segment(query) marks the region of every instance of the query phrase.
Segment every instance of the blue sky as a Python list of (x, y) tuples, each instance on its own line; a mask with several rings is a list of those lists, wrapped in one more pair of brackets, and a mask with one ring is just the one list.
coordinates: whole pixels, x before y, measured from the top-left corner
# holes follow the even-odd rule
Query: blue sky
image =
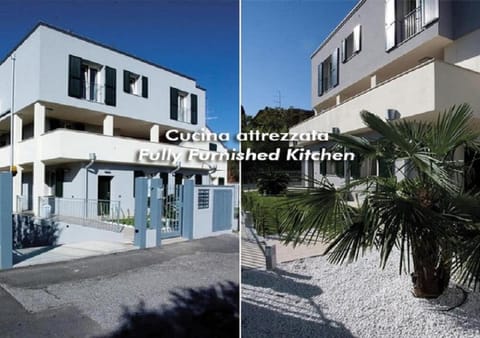
[(281, 97), (281, 106), (286, 108), (290, 106), (307, 109), (311, 109), (310, 86), (311, 80), (310, 67), (310, 55), (355, 5), (358, 0), (319, 0), (261, 1), (243, 0), (242, 12), (242, 103), (248, 115), (255, 115), (259, 109), (269, 106), (274, 107), (279, 106), (279, 92)]
[(229, 132), (236, 135), (238, 128), (238, 61), (239, 57), (238, 26), (238, 2), (231, 0), (198, 0), (194, 1), (138, 0), (2, 0), (0, 8), (0, 57), (2, 58), (40, 21), (57, 26), (172, 69), (196, 79), (199, 85), (207, 89), (207, 124), (217, 132)]

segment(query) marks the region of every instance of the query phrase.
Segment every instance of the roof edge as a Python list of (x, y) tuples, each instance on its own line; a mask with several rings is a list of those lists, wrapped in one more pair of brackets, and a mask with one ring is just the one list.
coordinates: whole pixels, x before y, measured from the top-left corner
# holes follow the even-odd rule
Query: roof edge
[(358, 2), (348, 13), (342, 20), (330, 33), (314, 51), (310, 56), (310, 58), (313, 58), (319, 51), (321, 49), (329, 42), (332, 38), (345, 24), (355, 13), (367, 0), (359, 0)]
[[(123, 55), (144, 63), (171, 73), (185, 78), (193, 81), (196, 83), (196, 79), (176, 71), (139, 57), (94, 40), (71, 32), (69, 31), (52, 25), (41, 21), (39, 21), (19, 43), (14, 46), (0, 62), (0, 66), (31, 36), (39, 27), (45, 27), (81, 40), (109, 50)], [(196, 88), (206, 91), (205, 89), (196, 84)]]

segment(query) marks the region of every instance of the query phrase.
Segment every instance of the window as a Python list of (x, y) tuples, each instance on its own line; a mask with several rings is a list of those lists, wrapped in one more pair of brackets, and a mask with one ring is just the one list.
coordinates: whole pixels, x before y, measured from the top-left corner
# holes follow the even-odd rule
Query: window
[(195, 184), (198, 185), (202, 185), (203, 178), (202, 175), (198, 174), (196, 174), (195, 177)]
[(148, 78), (144, 76), (139, 75), (126, 70), (124, 70), (124, 92), (135, 95), (140, 96), (147, 98), (148, 96)]
[(342, 62), (345, 63), (355, 55), (359, 53), (361, 49), (361, 26), (357, 25), (352, 32), (347, 38), (342, 41)]
[(225, 185), (225, 178), (221, 177), (222, 178), (219, 178), (218, 184), (222, 186)]
[(318, 96), (322, 95), (329, 90), (337, 86), (339, 82), (339, 74), (338, 70), (339, 64), (339, 50), (337, 47), (334, 52), (321, 63), (319, 64), (318, 69), (318, 85)]
[(394, 0), (385, 0), (385, 22), (386, 44), (386, 51), (389, 51), (394, 48), (397, 44), (402, 42), (417, 34), (425, 27), (438, 19), (439, 15), (439, 0), (405, 0), (401, 2)]
[(189, 121), (189, 113), (188, 109), (187, 104), (188, 93), (183, 92), (179, 92), (179, 95), (177, 96), (178, 114), (178, 121), (185, 122)]
[(101, 93), (100, 90), (101, 89), (100, 84), (100, 74), (101, 66), (93, 64), (84, 60), (81, 65), (82, 81), (82, 94), (81, 98), (91, 101), (99, 102)]
[(217, 144), (213, 143), (209, 143), (209, 150), (212, 151), (217, 151)]
[(194, 124), (198, 124), (198, 99), (197, 95), (188, 93), (179, 89), (171, 87), (170, 90), (170, 118), (173, 120)]
[(95, 102), (103, 102), (108, 105), (112, 106), (116, 106), (116, 70), (107, 66), (103, 66), (91, 61), (85, 60), (77, 56), (69, 55), (69, 71), (68, 96), (83, 99)]
[(61, 198), (63, 197), (63, 193), (64, 175), (64, 169), (60, 169), (62, 168), (55, 170), (55, 197), (59, 197)]

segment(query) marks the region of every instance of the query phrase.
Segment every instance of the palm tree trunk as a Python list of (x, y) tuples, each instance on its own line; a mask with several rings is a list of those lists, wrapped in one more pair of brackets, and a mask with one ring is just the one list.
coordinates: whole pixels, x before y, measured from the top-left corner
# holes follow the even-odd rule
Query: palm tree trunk
[(451, 259), (450, 255), (442, 255), (439, 247), (424, 248), (415, 250), (413, 257), (414, 272), (412, 274), (412, 280), (414, 285), (413, 292), (416, 297), (423, 298), (436, 298), (440, 296), (448, 286), (451, 273)]

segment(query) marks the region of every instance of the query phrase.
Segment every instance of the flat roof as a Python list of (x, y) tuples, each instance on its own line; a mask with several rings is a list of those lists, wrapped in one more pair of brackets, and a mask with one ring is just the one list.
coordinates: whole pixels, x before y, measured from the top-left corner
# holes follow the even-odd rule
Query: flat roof
[[(134, 59), (147, 64), (155, 67), (169, 72), (188, 79), (196, 82), (196, 79), (171, 69), (165, 67), (147, 60), (128, 53), (102, 43), (96, 41), (86, 37), (73, 33), (72, 32), (43, 22), (40, 22), (34, 26), (34, 27), (19, 43), (13, 47), (2, 60), (0, 64), (1, 65), (12, 55), (14, 51), (18, 49), (23, 43), (26, 40), (40, 27), (45, 27), (81, 40), (112, 51)], [(206, 91), (206, 90), (198, 85), (195, 87), (201, 90)]]

